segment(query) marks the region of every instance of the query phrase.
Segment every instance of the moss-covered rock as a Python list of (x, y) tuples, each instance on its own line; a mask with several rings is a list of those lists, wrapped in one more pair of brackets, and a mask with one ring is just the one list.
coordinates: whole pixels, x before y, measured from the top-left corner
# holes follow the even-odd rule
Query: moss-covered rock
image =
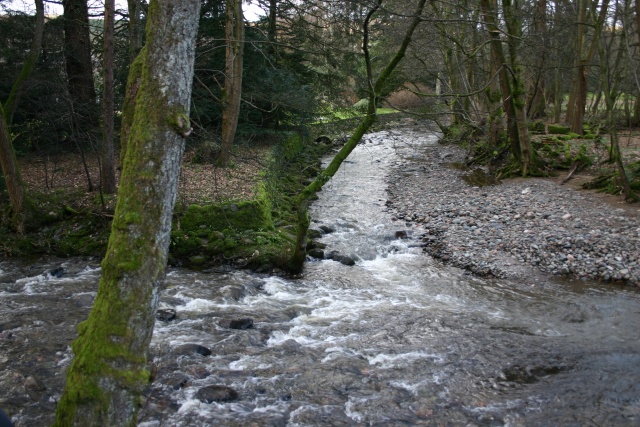
[(549, 124), (548, 127), (548, 132), (549, 134), (553, 134), (562, 135), (567, 134), (571, 131), (569, 127), (555, 124)]

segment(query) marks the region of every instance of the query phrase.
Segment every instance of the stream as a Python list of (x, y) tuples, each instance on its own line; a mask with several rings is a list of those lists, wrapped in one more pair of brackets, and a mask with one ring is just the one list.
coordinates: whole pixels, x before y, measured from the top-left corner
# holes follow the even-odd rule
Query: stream
[[(437, 137), (407, 128), (368, 134), (312, 206), (312, 228), (327, 226), (334, 230), (320, 239), (328, 248), (357, 260), (353, 267), (331, 260), (309, 260), (300, 280), (225, 269), (203, 272), (169, 268), (160, 308), (176, 310), (176, 320), (157, 321), (150, 351), (155, 379), (146, 394), (138, 426), (554, 426), (640, 426), (640, 293), (635, 289), (580, 282), (572, 283), (535, 278), (519, 282), (475, 277), (426, 257), (414, 239), (396, 239), (396, 232), (407, 230), (387, 212), (385, 177), (405, 158), (420, 155), (420, 148), (436, 143)], [(16, 426), (50, 426), (72, 355), (69, 346), (78, 323), (88, 315), (100, 276), (99, 259), (0, 260), (0, 406), (11, 415)]]

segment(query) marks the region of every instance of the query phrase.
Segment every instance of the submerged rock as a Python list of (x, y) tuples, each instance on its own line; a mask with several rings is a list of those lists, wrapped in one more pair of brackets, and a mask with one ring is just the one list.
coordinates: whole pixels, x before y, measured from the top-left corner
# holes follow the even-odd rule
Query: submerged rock
[(230, 320), (229, 324), (229, 328), (232, 329), (244, 330), (253, 328), (254, 324), (253, 319), (249, 318), (239, 318), (241, 319), (236, 319)]
[(211, 350), (201, 345), (197, 344), (186, 344), (176, 348), (173, 353), (176, 355), (187, 355), (187, 356), (195, 354), (199, 354), (203, 356), (208, 356), (212, 354)]
[(231, 402), (237, 400), (239, 397), (238, 393), (233, 389), (229, 387), (220, 385), (212, 385), (199, 389), (195, 396), (199, 400), (205, 403), (222, 402)]

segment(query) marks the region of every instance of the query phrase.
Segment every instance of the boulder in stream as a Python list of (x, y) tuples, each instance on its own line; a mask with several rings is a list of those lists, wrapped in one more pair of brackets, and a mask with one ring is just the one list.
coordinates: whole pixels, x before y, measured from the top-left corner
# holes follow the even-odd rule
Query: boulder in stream
[(205, 403), (222, 402), (231, 402), (237, 400), (239, 397), (238, 393), (233, 389), (229, 387), (221, 385), (212, 385), (199, 389), (196, 393), (195, 397), (199, 400)]
[(341, 263), (348, 266), (352, 266), (355, 265), (355, 260), (352, 258), (348, 256), (339, 253), (335, 251), (333, 251), (326, 256), (327, 259), (331, 259), (333, 260)]

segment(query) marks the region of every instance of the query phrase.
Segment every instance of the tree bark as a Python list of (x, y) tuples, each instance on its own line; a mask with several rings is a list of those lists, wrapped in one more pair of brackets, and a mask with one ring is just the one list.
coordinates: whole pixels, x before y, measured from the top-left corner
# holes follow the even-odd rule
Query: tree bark
[(190, 133), (189, 112), (196, 36), (201, 0), (152, 0), (148, 12), (147, 39), (140, 88), (138, 92), (133, 125), (131, 129), (109, 244), (102, 266), (102, 274), (97, 297), (89, 318), (79, 326), (79, 338), (71, 345), (76, 356), (68, 372), (65, 389), (57, 408), (55, 426), (134, 426), (141, 402), (141, 394), (150, 379), (146, 366), (146, 357), (153, 330), (161, 285), (164, 278), (170, 235), (173, 208), (176, 198), (180, 164), (186, 136)]
[(404, 35), (401, 45), (394, 56), (382, 71), (374, 82), (374, 79), (369, 48), (369, 24), (381, 6), (383, 0), (378, 0), (367, 15), (363, 24), (363, 39), (362, 48), (365, 58), (366, 71), (369, 90), (368, 106), (366, 115), (347, 142), (336, 155), (324, 171), (297, 196), (296, 200), (298, 220), (297, 240), (294, 252), (288, 263), (288, 269), (293, 272), (301, 272), (306, 255), (306, 248), (307, 232), (309, 225), (308, 207), (312, 196), (319, 191), (332, 178), (349, 155), (360, 141), (363, 136), (376, 120), (376, 109), (378, 98), (385, 84), (395, 69), (402, 60), (411, 41), (414, 32), (422, 19), (422, 13), (427, 0), (419, 0), (408, 27)]
[(223, 166), (227, 166), (230, 161), (232, 147), (236, 132), (240, 109), (242, 89), (243, 58), (244, 46), (244, 22), (242, 8), (242, 0), (227, 0), (226, 9), (226, 26), (225, 30), (227, 47), (226, 48), (225, 85), (222, 100), (223, 111), (222, 124), (221, 147), (218, 163)]
[(115, 54), (114, 49), (114, 22), (115, 0), (105, 0), (104, 9), (104, 28), (103, 35), (104, 43), (103, 62), (104, 82), (102, 106), (103, 108), (103, 134), (101, 152), (101, 189), (103, 193), (111, 194), (116, 191), (115, 157), (114, 140), (114, 58)]

